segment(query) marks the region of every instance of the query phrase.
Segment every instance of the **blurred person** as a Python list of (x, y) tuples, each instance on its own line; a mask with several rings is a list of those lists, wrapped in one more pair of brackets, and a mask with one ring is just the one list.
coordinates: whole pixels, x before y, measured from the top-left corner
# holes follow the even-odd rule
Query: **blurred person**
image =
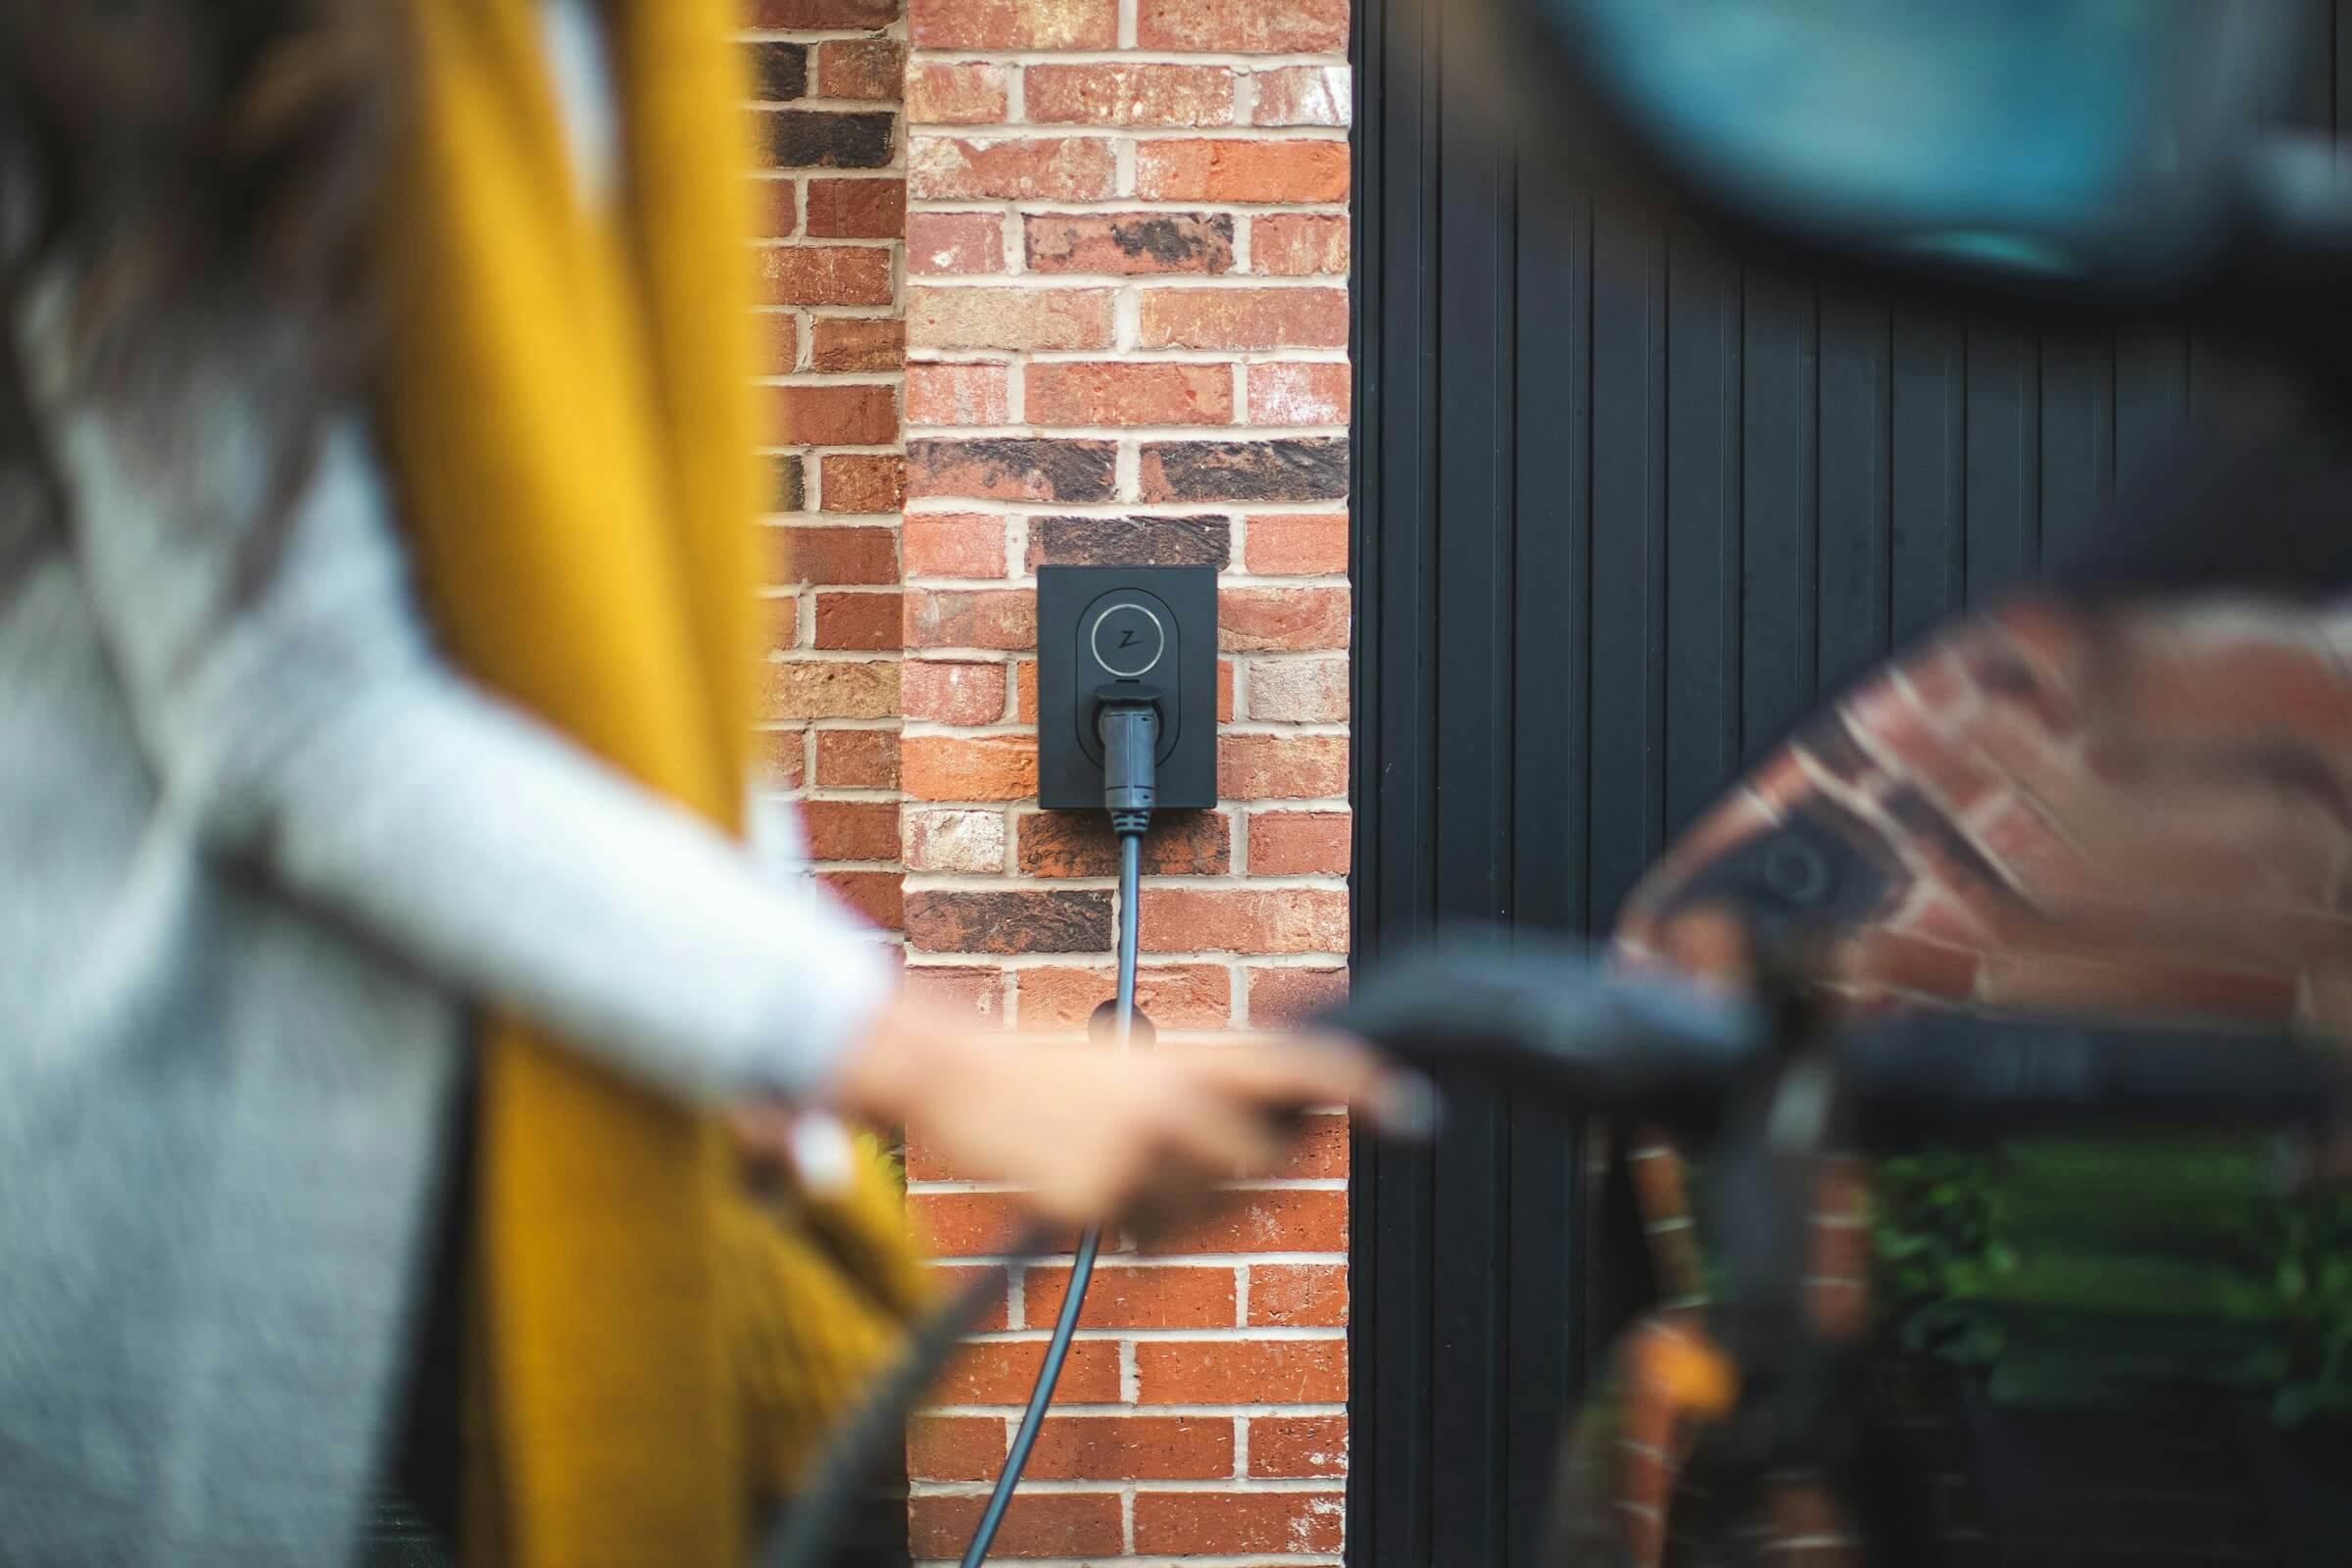
[[(13, 1564), (327, 1564), (350, 1553), (366, 1496), (398, 1448), (444, 1468), (411, 1487), (464, 1503), (471, 1563), (716, 1565), (741, 1560), (757, 1495), (806, 1453), (785, 1387), (875, 1353), (824, 1340), (879, 1332), (837, 1283), (812, 1313), (792, 1292), (825, 1247), (865, 1247), (904, 1281), (893, 1222), (854, 1208), (790, 1270), (763, 1250), (786, 1240), (750, 1202), (723, 1114), (788, 1104), (913, 1125), (957, 1167), (1023, 1183), (1051, 1220), (1174, 1212), (1210, 1180), (1271, 1159), (1281, 1112), (1314, 1102), (1389, 1099), (1365, 1057), (1310, 1045), (1123, 1058), (1073, 1046), (993, 1046), (892, 999), (892, 969), (869, 932), (765, 878), (731, 836), (753, 764), (755, 426), (742, 112), (728, 0), (0, 0), (0, 1556)], [(436, 1376), (412, 1412), (401, 1386), (416, 1360)], [(799, 1342), (760, 1348), (779, 1312)]]

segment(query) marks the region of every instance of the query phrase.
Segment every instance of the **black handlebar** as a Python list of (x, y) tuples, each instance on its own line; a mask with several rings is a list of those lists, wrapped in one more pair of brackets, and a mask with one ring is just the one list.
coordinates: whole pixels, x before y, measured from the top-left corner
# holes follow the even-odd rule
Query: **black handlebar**
[[(1836, 1084), (1839, 1132), (1851, 1148), (1870, 1150), (2028, 1134), (2158, 1127), (2321, 1127), (2352, 1111), (2352, 1068), (2339, 1056), (2278, 1034), (2161, 1027), (2128, 1028), (1974, 1013), (1914, 1013), (1824, 1041), (1822, 1054)], [(1674, 977), (1611, 972), (1585, 952), (1519, 946), (1511, 950), (1455, 948), (1373, 973), (1326, 1022), (1370, 1042), (1440, 1082), (1480, 1081), (1588, 1114), (1642, 1119), (1702, 1140), (1715, 1132), (1743, 1075), (1764, 1070), (1787, 1049), (1770, 1008), (1707, 992)]]

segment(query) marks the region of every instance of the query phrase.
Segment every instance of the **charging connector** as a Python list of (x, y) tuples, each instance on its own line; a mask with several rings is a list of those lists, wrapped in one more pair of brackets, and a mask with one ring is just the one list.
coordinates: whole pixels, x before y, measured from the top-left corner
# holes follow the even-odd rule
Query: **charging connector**
[[(1075, 678), (1076, 660), (1055, 654), (1051, 636), (1041, 644), (1041, 749), (1051, 757), (1058, 744), (1083, 759), (1078, 742), (1090, 736), (1100, 744), (1102, 800), (1119, 844), (1116, 954), (1115, 1041), (1128, 1050), (1135, 1033), (1141, 846), (1160, 800), (1161, 763), (1167, 763), (1169, 800), (1184, 807), (1206, 806), (1214, 801), (1215, 573), (1204, 568), (1142, 568), (1165, 595), (1089, 597), (1094, 613), (1082, 622), (1077, 603), (1064, 606), (1073, 652), (1082, 624), (1095, 657), (1088, 680)], [(913, 1337), (906, 1359), (862, 1408), (797, 1507), (782, 1521), (763, 1560), (775, 1568), (821, 1568), (852, 1500), (893, 1440), (906, 1410), (935, 1379), (960, 1336), (996, 1298), (1003, 1286), (985, 1280), (966, 1289)], [(1036, 1385), (960, 1568), (981, 1568), (1014, 1494), (1070, 1349), (1102, 1237), (1097, 1226), (1084, 1232)], [(1153, 628), (1163, 640), (1150, 663), (1122, 667), (1101, 656), (1124, 650), (1128, 633)], [(1047, 808), (1077, 809), (1091, 803), (1072, 788), (1058, 798), (1051, 787), (1040, 790)], [(1047, 575), (1104, 568), (1043, 568), (1040, 573), (1041, 601), (1064, 592), (1061, 580)], [(1147, 685), (1140, 677), (1165, 662), (1175, 673), (1168, 688)], [(1032, 1257), (1047, 1245), (1042, 1231), (1013, 1250), (1015, 1261)], [(1106, 617), (1125, 609), (1135, 624), (1104, 627)], [(1168, 661), (1169, 638), (1182, 645), (1181, 657)], [(1065, 758), (1059, 773), (1077, 773), (1077, 763)]]
[(1147, 688), (1131, 694), (1102, 693), (1097, 728), (1103, 755), (1104, 804), (1114, 830), (1123, 837), (1137, 837), (1147, 831), (1156, 800), (1157, 751), (1161, 729), (1157, 694)]
[[(1116, 988), (1116, 1041), (1122, 1051), (1132, 1043), (1139, 943), (1140, 845), (1150, 825), (1156, 794), (1159, 694), (1152, 688), (1123, 684), (1101, 692), (1096, 723), (1103, 754), (1104, 804), (1120, 846)], [(959, 1567), (982, 1568), (1023, 1472), (1067, 1355), (1102, 1243), (1101, 1227), (1089, 1227), (1081, 1237), (1063, 1302), (1031, 1398), (1009, 1446), (1006, 1461)]]

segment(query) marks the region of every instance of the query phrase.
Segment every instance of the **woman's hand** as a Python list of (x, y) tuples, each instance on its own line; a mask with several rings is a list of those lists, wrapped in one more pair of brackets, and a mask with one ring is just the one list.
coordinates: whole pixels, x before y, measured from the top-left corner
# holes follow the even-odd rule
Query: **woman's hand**
[(1277, 1163), (1293, 1118), (1319, 1105), (1347, 1105), (1402, 1135), (1425, 1133), (1432, 1118), (1429, 1091), (1416, 1079), (1386, 1069), (1366, 1049), (1340, 1040), (1273, 1039), (1227, 1046), (1153, 1049), (1122, 1054), (1084, 1042), (981, 1036), (904, 1003), (888, 1012), (847, 1060), (833, 1099), (843, 1111), (879, 1124), (903, 1123), (961, 1174), (1022, 1186), (1042, 1218), (1070, 1223), (1120, 1221), (1147, 1231), (1172, 1222), (1201, 1202), (1214, 1183), (1265, 1173)]

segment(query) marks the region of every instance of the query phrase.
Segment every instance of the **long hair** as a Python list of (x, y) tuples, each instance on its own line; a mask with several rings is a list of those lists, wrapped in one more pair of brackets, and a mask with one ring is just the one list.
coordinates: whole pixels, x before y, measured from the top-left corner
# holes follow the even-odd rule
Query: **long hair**
[(372, 235), (379, 193), (408, 94), (397, 0), (0, 0), (0, 448), (16, 445), (62, 508), (69, 502), (31, 412), (33, 398), (17, 352), (26, 287), (52, 270), (71, 280), (68, 337), (74, 374), (106, 393), (138, 399), (161, 388), (154, 459), (172, 461), (172, 401), (202, 381), (220, 343), (188, 323), (264, 317), (299, 349), (269, 390), (274, 468), (270, 499), (238, 548), (232, 604), (268, 577), (334, 409), (360, 384), (374, 336)]
[(367, 230), (401, 100), (396, 5), (376, 0), (0, 0), (0, 181), (15, 265), (63, 253), (84, 284), (84, 320), (92, 334), (131, 328), (141, 318), (211, 290), (237, 285), (331, 322), (358, 300), (366, 277)]

